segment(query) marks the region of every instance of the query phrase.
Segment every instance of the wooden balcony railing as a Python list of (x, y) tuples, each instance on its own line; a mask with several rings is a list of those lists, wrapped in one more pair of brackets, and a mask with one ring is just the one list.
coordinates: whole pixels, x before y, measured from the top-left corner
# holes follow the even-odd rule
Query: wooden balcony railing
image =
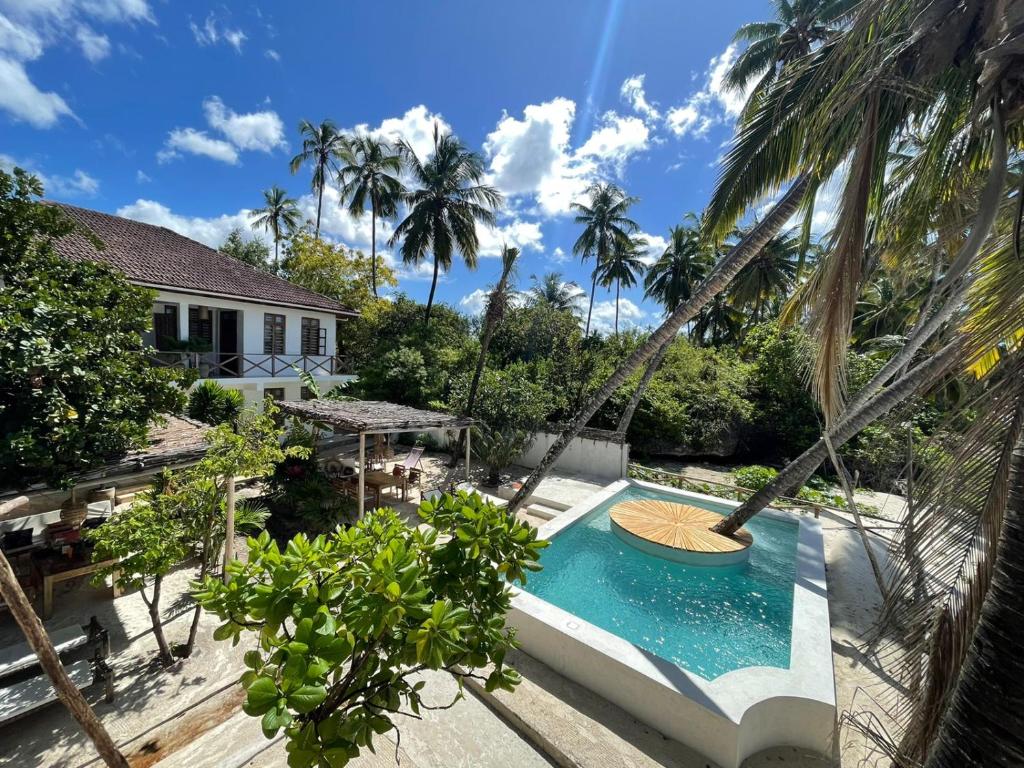
[(201, 378), (281, 377), (295, 376), (295, 369), (310, 373), (314, 376), (351, 374), (352, 370), (348, 359), (337, 355), (272, 354), (172, 352), (160, 351), (150, 355), (151, 363), (160, 366), (198, 369)]

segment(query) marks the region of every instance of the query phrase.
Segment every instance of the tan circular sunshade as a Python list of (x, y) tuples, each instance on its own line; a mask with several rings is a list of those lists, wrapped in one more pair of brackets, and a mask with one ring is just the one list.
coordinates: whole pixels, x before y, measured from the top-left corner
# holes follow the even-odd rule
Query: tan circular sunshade
[(651, 499), (639, 499), (620, 503), (613, 507), (610, 513), (612, 521), (629, 533), (647, 541), (667, 547), (684, 551), (709, 554), (739, 552), (749, 547), (753, 540), (752, 535), (742, 527), (732, 538), (713, 532), (709, 529), (722, 519), (721, 515), (690, 505)]

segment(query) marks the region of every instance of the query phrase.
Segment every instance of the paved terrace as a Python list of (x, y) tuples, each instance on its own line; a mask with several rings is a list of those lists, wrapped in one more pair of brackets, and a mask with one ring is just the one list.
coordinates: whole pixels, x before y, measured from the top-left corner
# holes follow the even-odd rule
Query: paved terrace
[[(136, 768), (157, 764), (171, 768), (269, 767), (285, 765), (283, 743), (264, 740), (257, 721), (241, 713), (238, 680), (246, 644), (215, 643), (211, 636), (216, 622), (204, 616), (196, 654), (167, 672), (154, 665), (155, 649), (142, 599), (130, 594), (112, 602), (105, 592), (82, 584), (59, 600), (49, 627), (51, 632), (96, 615), (111, 632), (117, 699), (108, 705), (99, 691), (89, 691), (92, 704)], [(351, 763), (354, 768), (391, 768), (399, 764), (405, 768), (577, 766), (648, 768), (707, 768), (708, 762), (682, 745), (666, 739), (607, 702), (520, 653), (513, 661), (526, 678), (516, 693), (493, 696), (472, 690), (451, 710), (425, 713), (424, 721), (409, 719), (402, 729), (400, 747), (393, 732), (379, 739), (376, 756), (368, 753)], [(884, 671), (858, 651), (858, 637), (868, 629), (880, 602), (857, 534), (846, 516), (823, 516), (831, 607), (833, 647), (839, 710), (872, 708), (871, 697), (891, 684)], [(56, 705), (0, 730), (0, 752), (6, 765), (73, 768), (102, 765), (64, 708)], [(885, 766), (889, 763), (866, 746), (860, 735), (843, 728), (832, 761), (791, 749), (768, 750), (747, 761), (748, 768), (783, 766), (802, 768)], [(163, 614), (169, 641), (182, 641), (187, 633), (190, 615), (185, 593), (191, 572), (184, 568), (167, 579)], [(455, 692), (454, 681), (442, 673), (433, 673), (428, 682), (438, 704)], [(448, 470), (437, 456), (428, 459), (427, 472), (434, 482), (462, 474), (462, 468)], [(0, 619), (0, 647), (20, 637), (8, 616)], [(546, 489), (582, 489), (583, 478), (552, 478)], [(880, 523), (871, 533), (880, 556), (891, 527)], [(414, 503), (395, 505), (411, 516)]]

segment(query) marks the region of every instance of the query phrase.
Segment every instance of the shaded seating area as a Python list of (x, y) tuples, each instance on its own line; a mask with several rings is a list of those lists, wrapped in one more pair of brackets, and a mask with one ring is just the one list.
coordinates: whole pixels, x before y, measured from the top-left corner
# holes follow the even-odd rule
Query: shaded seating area
[[(379, 507), (382, 493), (391, 490), (400, 490), (403, 500), (407, 499), (410, 486), (422, 484), (421, 461), (424, 449), (415, 447), (389, 470), (386, 446), (390, 446), (389, 435), (438, 429), (465, 432), (465, 479), (469, 480), (471, 445), (470, 427), (475, 423), (471, 418), (380, 401), (302, 400), (276, 403), (282, 412), (304, 421), (325, 425), (335, 431), (358, 436), (357, 471), (351, 475), (339, 477), (334, 480), (340, 493), (351, 494), (356, 498), (359, 516), (365, 512), (367, 490), (373, 495), (375, 504)], [(369, 451), (367, 437), (372, 440)]]

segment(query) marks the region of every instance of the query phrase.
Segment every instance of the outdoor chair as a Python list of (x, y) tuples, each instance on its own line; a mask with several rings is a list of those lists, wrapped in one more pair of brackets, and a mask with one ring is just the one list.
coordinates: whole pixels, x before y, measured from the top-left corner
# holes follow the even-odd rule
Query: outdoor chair
[(422, 491), (422, 474), (421, 459), (424, 451), (424, 447), (416, 446), (411, 449), (402, 462), (395, 465), (393, 469), (393, 474), (397, 477), (406, 477), (405, 487), (415, 484)]

